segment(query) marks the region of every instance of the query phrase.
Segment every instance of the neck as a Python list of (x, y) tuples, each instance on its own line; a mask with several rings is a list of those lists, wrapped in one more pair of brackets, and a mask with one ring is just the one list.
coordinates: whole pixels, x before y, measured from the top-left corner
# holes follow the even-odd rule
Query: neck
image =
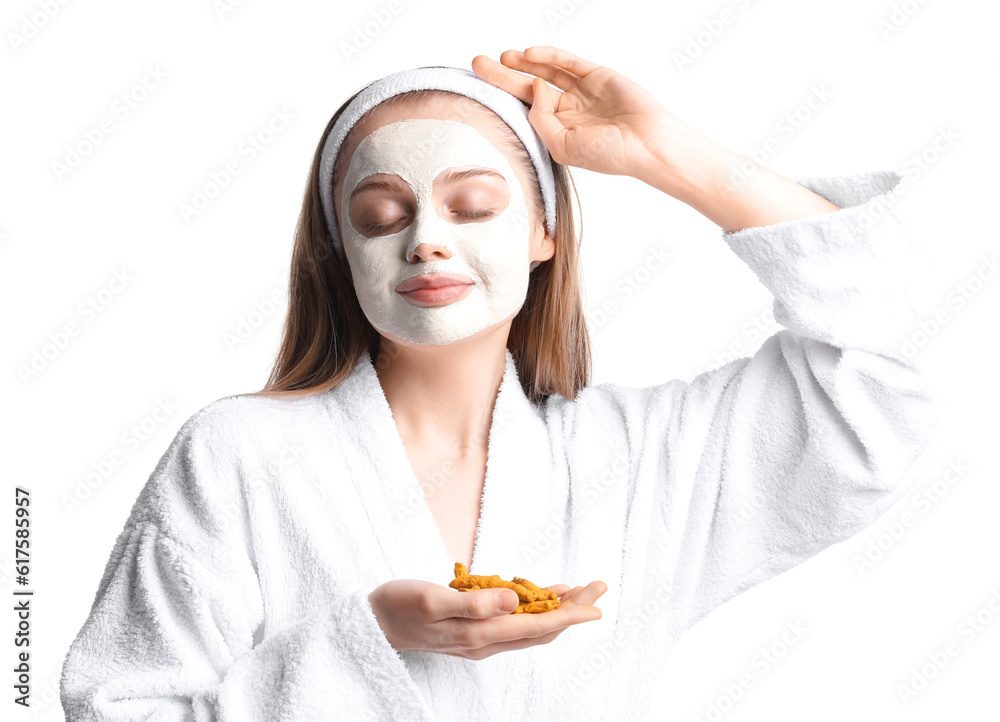
[(485, 448), (492, 420), (492, 413), (504, 372), (506, 359), (505, 352), (509, 327), (505, 326), (461, 341), (443, 345), (403, 345), (382, 337), (375, 369), (400, 434), (405, 438), (436, 445), (449, 444), (461, 449)]

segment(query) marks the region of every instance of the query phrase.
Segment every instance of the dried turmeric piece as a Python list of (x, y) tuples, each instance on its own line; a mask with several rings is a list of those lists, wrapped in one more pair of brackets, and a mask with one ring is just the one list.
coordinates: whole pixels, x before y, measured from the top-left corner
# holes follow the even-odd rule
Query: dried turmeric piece
[(511, 614), (524, 613), (539, 613), (559, 608), (560, 602), (556, 594), (550, 590), (538, 586), (526, 579), (516, 576), (510, 581), (503, 580), (497, 575), (470, 575), (462, 562), (456, 562), (454, 572), (455, 578), (450, 582), (449, 586), (460, 591), (467, 591), (491, 588), (510, 588), (518, 594), (519, 605)]
[(543, 600), (531, 602), (523, 602), (511, 613), (539, 613), (556, 609), (559, 607), (559, 599), (553, 600)]

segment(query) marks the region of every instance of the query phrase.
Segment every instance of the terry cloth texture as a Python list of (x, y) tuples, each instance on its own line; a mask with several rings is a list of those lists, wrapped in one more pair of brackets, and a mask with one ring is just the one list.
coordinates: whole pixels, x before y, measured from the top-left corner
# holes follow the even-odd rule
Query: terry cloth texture
[(675, 641), (716, 606), (870, 526), (907, 491), (937, 450), (941, 405), (916, 366), (900, 353), (900, 339), (916, 320), (900, 271), (921, 249), (886, 203), (899, 173), (879, 172), (798, 180), (842, 208), (824, 215), (721, 235), (774, 296), (774, 316), (783, 326), (753, 354), (697, 376), (641, 388), (609, 382), (588, 386), (572, 402), (558, 395), (538, 407), (525, 397), (509, 350), (488, 438), (488, 466), (471, 573), (526, 577), (543, 586), (606, 581), (601, 620), (570, 627), (552, 642), (475, 661), (427, 652), (398, 652), (388, 643), (368, 603), (368, 592), (388, 580), (414, 577), (448, 586), (455, 567), (410, 464), (373, 366), (367, 356), (339, 388), (293, 401), (231, 395), (208, 404), (184, 423), (145, 484), (111, 553), (91, 611), (63, 662), (61, 700), (69, 720), (460, 720), (509, 721), (512, 709), (529, 710), (536, 719), (647, 719), (651, 689)]

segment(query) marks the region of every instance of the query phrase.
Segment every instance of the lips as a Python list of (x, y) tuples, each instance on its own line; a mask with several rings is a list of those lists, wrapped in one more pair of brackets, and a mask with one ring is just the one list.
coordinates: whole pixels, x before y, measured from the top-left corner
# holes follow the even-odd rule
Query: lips
[(457, 286), (470, 285), (474, 282), (468, 276), (440, 273), (426, 273), (408, 278), (396, 287), (395, 291), (399, 293), (406, 293), (414, 290), (439, 288), (451, 286)]

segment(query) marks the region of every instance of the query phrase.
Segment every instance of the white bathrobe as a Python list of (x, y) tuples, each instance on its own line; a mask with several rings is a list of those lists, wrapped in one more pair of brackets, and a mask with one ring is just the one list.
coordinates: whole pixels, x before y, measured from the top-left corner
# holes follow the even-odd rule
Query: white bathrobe
[(234, 396), (212, 402), (185, 421), (144, 487), (112, 552), (89, 616), (67, 654), (61, 681), (61, 700), (69, 720), (388, 720), (645, 719), (651, 688), (675, 640), (716, 606), (864, 529), (901, 497), (937, 450), (940, 407), (918, 369), (900, 353), (900, 340), (916, 321), (901, 272), (920, 249), (883, 197), (902, 177), (895, 172), (797, 180), (842, 208), (826, 215), (722, 234), (725, 241), (774, 295), (774, 317), (783, 326), (756, 353), (694, 378), (642, 388), (607, 382), (585, 388), (573, 402), (556, 395), (541, 409), (527, 401), (509, 351), (488, 440), (488, 465), (471, 573), (525, 577), (541, 585), (607, 583), (602, 619), (570, 627), (551, 643), (473, 661), (447, 655), (396, 651), (381, 632), (366, 595), (388, 580), (413, 577), (447, 586), (455, 569), (408, 459), (371, 361), (366, 356), (341, 387), (296, 401)]

